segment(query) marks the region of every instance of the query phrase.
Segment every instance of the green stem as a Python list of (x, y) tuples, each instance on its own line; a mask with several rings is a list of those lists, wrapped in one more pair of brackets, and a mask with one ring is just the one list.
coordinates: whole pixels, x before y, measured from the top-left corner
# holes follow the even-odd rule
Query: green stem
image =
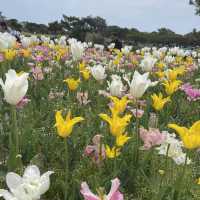
[(114, 158), (113, 163), (113, 172), (114, 176), (113, 174), (114, 177), (117, 176), (117, 155), (116, 157), (117, 153), (117, 149), (116, 148), (114, 152), (114, 156), (113, 160)]
[(185, 174), (187, 163), (188, 156), (188, 152), (186, 152), (185, 162), (183, 168), (182, 172), (179, 179), (178, 184), (175, 190), (174, 196), (174, 200), (179, 200), (180, 198), (179, 197), (181, 190), (182, 192), (183, 186), (182, 188), (183, 185)]
[(140, 146), (139, 141), (139, 136), (140, 138), (139, 133), (140, 121), (138, 115), (138, 103), (136, 99), (136, 125), (135, 129), (136, 135), (136, 145), (135, 149), (136, 147), (135, 154), (135, 163), (137, 163), (139, 158), (139, 144)]
[(12, 108), (12, 113), (13, 127), (13, 137), (15, 141), (16, 156), (17, 155), (19, 154), (19, 136), (17, 122), (17, 113), (16, 108), (14, 105)]
[[(168, 144), (167, 149), (165, 160), (165, 175), (166, 173), (166, 172), (168, 168), (168, 158), (169, 152), (170, 144)], [(160, 190), (162, 186), (164, 176), (163, 174), (160, 181), (159, 189), (159, 193), (160, 195)]]
[(17, 107), (13, 106), (11, 108), (12, 129), (9, 135), (9, 148), (10, 152), (9, 153), (8, 166), (8, 170), (16, 170), (16, 168), (21, 167), (21, 159), (19, 145), (19, 135), (17, 123), (17, 113), (16, 108)]
[(64, 140), (65, 156), (65, 166), (66, 164), (65, 169), (65, 180), (64, 195), (64, 200), (67, 200), (68, 184), (68, 175), (69, 171), (68, 160), (68, 142), (66, 138)]

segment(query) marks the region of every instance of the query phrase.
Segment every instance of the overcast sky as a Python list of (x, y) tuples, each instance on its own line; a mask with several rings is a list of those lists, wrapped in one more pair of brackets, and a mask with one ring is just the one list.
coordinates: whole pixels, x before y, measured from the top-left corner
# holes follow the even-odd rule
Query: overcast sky
[(200, 29), (200, 16), (195, 16), (195, 12), (194, 7), (189, 5), (189, 0), (0, 0), (0, 11), (9, 18), (15, 18), (21, 21), (29, 21), (43, 23), (47, 23), (54, 20), (60, 20), (62, 15), (63, 14), (82, 17), (90, 15), (96, 16), (100, 16), (106, 19), (109, 25), (118, 25), (122, 27), (133, 27), (142, 31), (146, 31), (150, 32), (156, 30), (161, 27), (166, 27), (171, 29), (178, 33), (184, 33), (191, 32), (195, 28)]

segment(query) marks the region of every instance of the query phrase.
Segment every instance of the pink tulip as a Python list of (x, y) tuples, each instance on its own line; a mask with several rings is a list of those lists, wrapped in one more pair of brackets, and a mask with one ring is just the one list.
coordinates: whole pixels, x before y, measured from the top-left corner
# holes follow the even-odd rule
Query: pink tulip
[(103, 195), (102, 197), (102, 194), (97, 195), (93, 194), (89, 188), (89, 187), (86, 182), (83, 182), (81, 185), (81, 189), (80, 191), (84, 198), (84, 200), (122, 200), (124, 199), (123, 195), (119, 190), (120, 182), (118, 178), (116, 178), (110, 182), (112, 182), (112, 183), (110, 191), (108, 194), (109, 195)]
[(138, 109), (132, 109), (131, 111), (135, 117), (136, 118), (141, 118), (143, 116), (144, 112), (144, 110)]
[(31, 101), (26, 97), (22, 97), (24, 98), (15, 106), (19, 109), (23, 108), (26, 104), (29, 104), (27, 103)]
[(147, 150), (148, 150), (154, 146), (162, 144), (165, 140), (166, 139), (165, 135), (162, 134), (158, 129), (150, 128), (149, 130), (142, 128), (140, 128), (140, 138), (143, 140), (144, 144), (142, 148), (142, 149)]
[(35, 80), (43, 80), (44, 78), (43, 73), (41, 68), (36, 66), (37, 67), (33, 67), (32, 70), (33, 76)]
[(181, 90), (184, 91), (187, 96), (187, 99), (190, 101), (195, 101), (200, 99), (200, 89), (193, 88), (193, 86), (188, 83), (187, 83), (183, 85), (182, 84)]
[[(95, 135), (92, 140), (93, 144), (94, 145), (88, 145), (85, 150), (84, 154), (87, 156), (91, 157), (94, 162), (98, 164), (102, 161), (101, 160), (105, 159), (106, 155), (105, 154), (105, 148), (103, 144), (101, 146), (101, 140), (102, 136), (100, 135)], [(100, 153), (100, 149), (101, 147), (101, 151)]]
[(87, 91), (85, 92), (77, 92), (77, 100), (78, 100), (80, 105), (86, 105), (92, 101), (88, 100), (88, 92)]

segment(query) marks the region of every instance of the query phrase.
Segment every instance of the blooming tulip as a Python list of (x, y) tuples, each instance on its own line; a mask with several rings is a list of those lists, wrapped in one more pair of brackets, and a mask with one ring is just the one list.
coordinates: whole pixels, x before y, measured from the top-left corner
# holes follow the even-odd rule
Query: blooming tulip
[(0, 79), (0, 84), (3, 90), (4, 94), (4, 98), (6, 101), (8, 103), (12, 105), (17, 105), (23, 98), (25, 96), (28, 89), (28, 73), (23, 73), (19, 75), (17, 74), (15, 70), (10, 69), (6, 74), (6, 79), (4, 84), (2, 79)]
[(78, 87), (80, 82), (80, 79), (74, 80), (76, 79), (70, 78), (66, 79), (62, 82), (68, 83), (67, 84), (68, 86), (71, 91), (75, 91)]
[(8, 187), (10, 191), (6, 190), (0, 190), (0, 197), (2, 197), (6, 200), (39, 200), (41, 195), (45, 193), (46, 193), (49, 188), (50, 184), (49, 176), (54, 173), (53, 171), (49, 171), (45, 173), (41, 176), (38, 167), (34, 165), (33, 165), (26, 168), (23, 177), (22, 177), (15, 173), (11, 172), (9, 172), (6, 176), (6, 182)]
[(97, 65), (91, 68), (91, 73), (94, 78), (98, 81), (101, 81), (106, 78), (107, 75), (105, 73), (105, 67), (104, 67), (101, 65)]
[(154, 58), (150, 56), (146, 56), (141, 62), (140, 66), (143, 70), (143, 71), (147, 72), (151, 72), (153, 68), (154, 67), (156, 62), (157, 62), (157, 59)]
[(70, 47), (72, 55), (74, 60), (77, 61), (81, 59), (83, 55), (84, 51), (84, 47), (82, 43), (78, 41), (74, 40), (70, 43)]
[(159, 93), (159, 95), (154, 94), (152, 95), (151, 96), (153, 103), (152, 105), (154, 109), (158, 111), (162, 110), (165, 104), (170, 101), (170, 97), (163, 98), (163, 97), (162, 93)]
[(122, 82), (121, 77), (116, 75), (112, 75), (112, 81), (110, 82), (108, 82), (108, 88), (110, 92), (110, 93), (112, 96), (121, 97), (123, 95), (124, 87), (123, 83)]
[(165, 140), (166, 139), (165, 135), (164, 135), (157, 129), (150, 128), (149, 130), (143, 129), (145, 128), (140, 128), (140, 137), (143, 141), (144, 142), (144, 146), (142, 148), (146, 150), (147, 150), (154, 146), (162, 144)]
[(81, 185), (81, 189), (80, 191), (83, 196), (85, 200), (123, 200), (124, 198), (122, 193), (120, 192), (119, 191), (120, 182), (118, 178), (116, 178), (110, 182), (112, 182), (112, 183), (110, 191), (108, 194), (109, 195), (102, 194), (104, 193), (100, 190), (99, 189), (99, 194), (97, 195), (93, 194), (90, 190), (88, 184), (85, 182), (84, 181)]
[(57, 127), (58, 133), (58, 135), (64, 138), (69, 137), (71, 135), (74, 125), (84, 120), (84, 118), (80, 117), (76, 117), (71, 119), (71, 111), (69, 111), (66, 117), (66, 119), (63, 119), (62, 114), (61, 116), (61, 111), (57, 111), (55, 117), (56, 118), (56, 122), (55, 127)]
[(146, 73), (142, 75), (137, 71), (135, 71), (131, 83), (129, 83), (130, 89), (130, 93), (133, 97), (137, 98), (141, 98), (147, 89), (149, 87), (154, 86), (158, 83), (156, 82), (152, 82), (150, 81), (152, 80), (148, 79), (149, 73)]
[(200, 147), (200, 120), (196, 122), (188, 129), (189, 128), (179, 126), (175, 124), (169, 124), (168, 127), (174, 129), (180, 135), (181, 139), (182, 140), (185, 147), (185, 148), (189, 149), (193, 149), (198, 148)]

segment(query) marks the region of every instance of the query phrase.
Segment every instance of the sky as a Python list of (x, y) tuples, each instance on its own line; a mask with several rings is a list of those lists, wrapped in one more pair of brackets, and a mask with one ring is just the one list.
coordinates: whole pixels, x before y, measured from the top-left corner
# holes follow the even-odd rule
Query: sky
[(0, 9), (7, 18), (15, 18), (21, 21), (28, 21), (47, 24), (49, 22), (61, 19), (62, 15), (84, 17), (89, 15), (102, 17), (106, 19), (108, 25), (117, 25), (123, 27), (136, 28), (140, 30), (149, 32), (157, 30), (158, 28), (165, 27), (171, 29), (177, 33), (184, 34), (190, 32), (195, 28), (200, 31), (200, 16), (195, 16), (195, 8), (188, 4), (189, 0), (0, 0)]

